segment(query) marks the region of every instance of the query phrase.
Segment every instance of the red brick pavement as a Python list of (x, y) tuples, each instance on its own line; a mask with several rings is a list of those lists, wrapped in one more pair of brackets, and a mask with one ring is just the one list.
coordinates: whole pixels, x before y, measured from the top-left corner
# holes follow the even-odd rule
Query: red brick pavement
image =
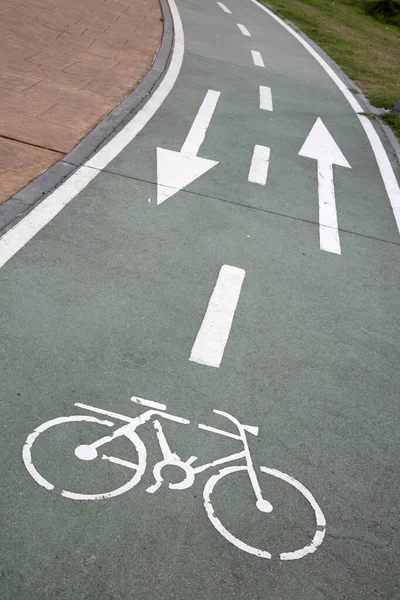
[(46, 0), (0, 0), (0, 202), (5, 200), (59, 159), (67, 152), (142, 79), (150, 66), (162, 36), (162, 20), (159, 0)]

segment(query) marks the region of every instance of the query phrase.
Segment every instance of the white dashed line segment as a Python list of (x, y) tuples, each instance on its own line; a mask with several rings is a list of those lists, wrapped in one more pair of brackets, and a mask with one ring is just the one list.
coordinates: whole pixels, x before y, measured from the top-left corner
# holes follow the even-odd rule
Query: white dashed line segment
[(227, 6), (221, 2), (217, 2), (217, 5), (220, 6), (220, 7), (224, 12), (228, 14), (232, 14), (232, 13), (229, 8), (225, 7)]
[(253, 50), (251, 51), (254, 64), (259, 67), (265, 67), (263, 59), (259, 51), (255, 51)]
[(193, 346), (189, 360), (204, 365), (214, 367), (219, 367), (223, 356), (226, 344), (227, 343), (245, 274), (244, 270), (233, 266), (222, 265), (215, 287), (210, 299), (207, 310)]
[(268, 171), (270, 154), (270, 148), (260, 145), (255, 145), (250, 169), (248, 177), (248, 181), (254, 183), (261, 185), (265, 185), (267, 180)]
[(251, 34), (246, 27), (242, 24), (239, 24), (238, 22), (237, 26), (241, 32), (244, 36), (251, 37)]
[(260, 109), (269, 111), (273, 111), (273, 107), (271, 90), (269, 87), (265, 86), (259, 86), (260, 96)]

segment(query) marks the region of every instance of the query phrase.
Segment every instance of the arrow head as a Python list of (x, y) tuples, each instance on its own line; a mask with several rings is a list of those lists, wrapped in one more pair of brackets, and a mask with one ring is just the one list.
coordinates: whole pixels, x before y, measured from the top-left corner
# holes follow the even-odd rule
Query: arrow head
[(320, 118), (318, 118), (305, 141), (299, 153), (299, 155), (317, 160), (319, 162), (332, 165), (335, 164), (344, 167), (351, 168), (350, 164), (349, 164), (326, 127)]
[(157, 147), (157, 206), (191, 183), (199, 177), (218, 164), (219, 162), (184, 153), (172, 151)]

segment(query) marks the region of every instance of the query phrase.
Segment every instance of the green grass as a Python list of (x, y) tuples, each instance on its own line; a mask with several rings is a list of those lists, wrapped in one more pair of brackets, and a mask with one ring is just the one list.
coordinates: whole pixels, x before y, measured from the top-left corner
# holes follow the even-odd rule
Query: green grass
[[(400, 91), (400, 28), (395, 25), (385, 23), (368, 14), (366, 0), (264, 0), (265, 3), (277, 13), (293, 22), (331, 56), (350, 78), (354, 80), (374, 106), (391, 109)], [(398, 120), (395, 114), (392, 126), (398, 132)], [(384, 119), (389, 122), (389, 114)]]
[(393, 113), (390, 113), (386, 114), (381, 117), (386, 123), (386, 124), (390, 126), (398, 138), (400, 139), (400, 114)]
[(400, 0), (365, 0), (365, 8), (366, 12), (383, 23), (397, 25), (395, 26), (400, 27)]

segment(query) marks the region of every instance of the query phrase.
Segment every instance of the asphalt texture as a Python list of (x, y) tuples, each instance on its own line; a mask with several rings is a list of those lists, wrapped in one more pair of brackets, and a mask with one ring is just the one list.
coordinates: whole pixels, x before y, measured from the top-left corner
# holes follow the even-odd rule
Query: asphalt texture
[[(163, 105), (135, 140), (52, 221), (1, 269), (0, 312), (2, 383), (0, 590), (1, 600), (155, 600), (228, 600), (399, 600), (399, 379), (399, 234), (371, 148), (356, 116), (326, 73), (296, 40), (252, 3), (229, 0), (230, 15), (212, 1), (177, 0), (185, 34), (185, 57), (179, 78)], [(30, 476), (21, 457), (27, 436), (41, 424), (61, 416), (93, 414), (73, 406), (77, 402), (133, 417), (146, 410), (129, 400), (134, 395), (167, 405), (169, 413), (190, 420), (190, 424), (162, 422), (170, 448), (184, 460), (194, 455), (199, 465), (239, 451), (238, 442), (198, 428), (199, 423), (234, 432), (236, 428), (213, 410), (224, 410), (243, 423), (260, 427), (259, 435), (247, 437), (263, 495), (275, 506), (272, 514), (258, 512), (246, 471), (231, 474), (216, 485), (213, 495), (214, 512), (229, 532), (246, 543), (274, 554), (271, 560), (249, 554), (230, 543), (212, 525), (203, 506), (203, 487), (218, 467), (197, 475), (193, 486), (179, 492), (166, 485), (183, 479), (176, 467), (165, 468), (163, 486), (152, 495), (145, 491), (155, 481), (151, 469), (162, 458), (151, 421), (137, 430), (147, 449), (147, 468), (139, 484), (122, 495), (95, 501), (73, 500), (59, 495), (61, 490), (90, 494), (107, 493), (129, 480), (133, 471), (105, 460), (80, 461), (73, 449), (110, 433), (108, 427), (97, 422), (75, 421), (46, 430), (32, 445), (33, 465), (55, 489), (47, 490)], [(157, 207), (156, 146), (179, 152), (208, 89), (222, 92), (198, 155), (220, 164)], [(322, 119), (352, 168), (333, 167), (342, 255), (319, 250), (317, 162), (297, 155), (318, 116)], [(211, 368), (188, 360), (220, 270), (225, 263), (247, 271), (220, 368)], [(287, 473), (306, 486), (321, 507), (327, 522), (325, 539), (315, 552), (293, 561), (279, 560), (279, 554), (307, 545), (316, 531), (312, 507), (294, 487), (260, 471), (260, 465)], [(248, 174), (255, 143), (272, 148), (266, 186), (249, 183)], [(126, 437), (109, 442), (111, 455), (134, 463), (138, 454)], [(259, 109), (259, 85), (272, 88), (273, 112)], [(254, 67), (251, 49), (261, 52), (266, 68)], [(243, 37), (235, 23), (245, 24), (253, 37)]]

